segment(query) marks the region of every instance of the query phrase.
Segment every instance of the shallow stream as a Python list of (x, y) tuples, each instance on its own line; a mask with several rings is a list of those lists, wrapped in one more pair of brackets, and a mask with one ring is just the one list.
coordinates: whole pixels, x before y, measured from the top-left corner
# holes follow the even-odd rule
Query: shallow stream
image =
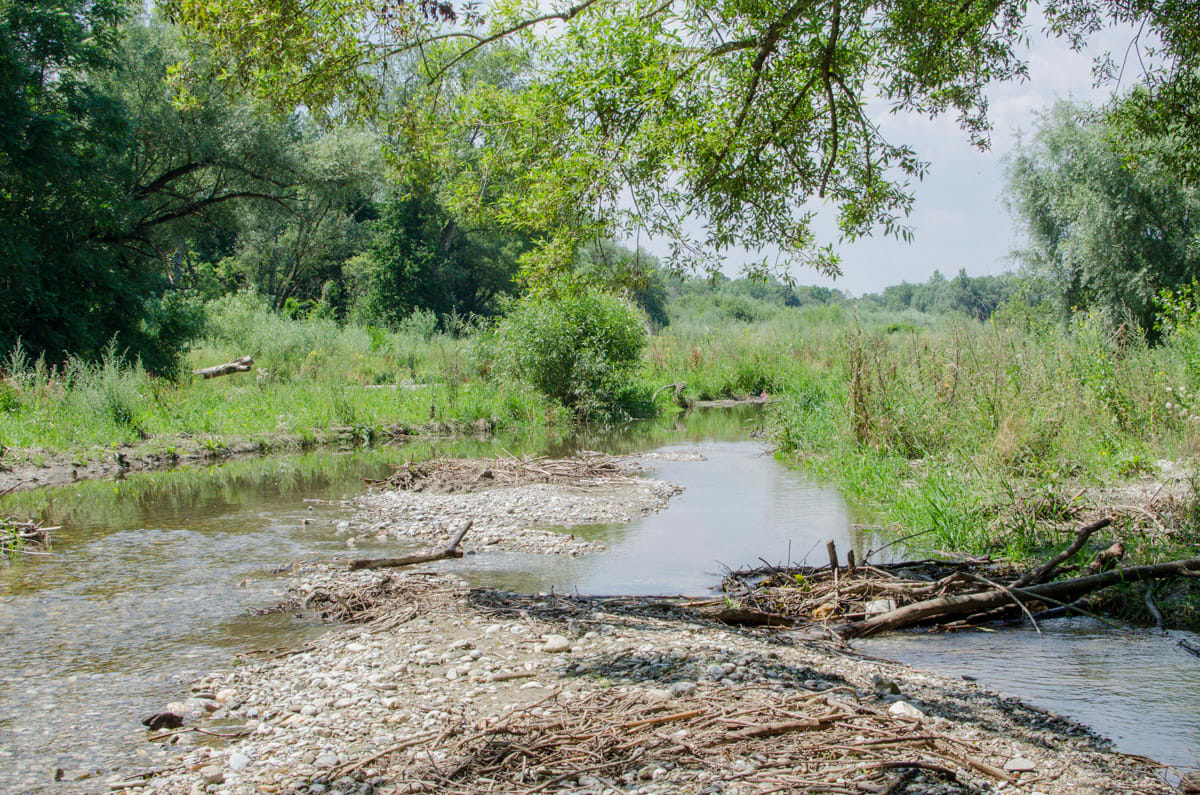
[[(600, 438), (554, 441), (540, 438), (426, 443), (352, 452), (322, 452), (248, 460), (26, 493), (0, 500), (0, 511), (62, 524), (50, 556), (25, 556), (0, 570), (0, 791), (41, 791), (52, 787), (56, 768), (72, 779), (82, 772), (154, 767), (159, 749), (147, 745), (139, 719), (185, 694), (187, 682), (257, 649), (298, 646), (325, 629), (291, 614), (254, 615), (278, 602), (287, 585), (285, 568), (293, 561), (347, 553), (333, 526), (352, 512), (336, 502), (361, 492), (363, 478), (381, 478), (399, 461), (440, 455), (565, 454), (579, 451), (700, 453), (706, 461), (646, 458), (651, 475), (686, 487), (668, 510), (624, 525), (571, 530), (606, 543), (609, 551), (585, 558), (483, 553), (443, 564), (478, 584), (522, 591), (703, 594), (719, 581), (723, 568), (819, 557), (828, 538), (861, 554), (871, 541), (852, 532), (851, 513), (835, 489), (816, 483), (772, 457), (750, 434), (762, 419), (757, 409), (700, 411), (684, 424), (645, 424)], [(1067, 621), (1043, 626), (1044, 641), (1027, 631), (932, 637), (902, 636), (871, 641), (866, 651), (953, 675), (972, 674), (984, 684), (1086, 722), (1117, 741), (1119, 748), (1177, 765), (1195, 766), (1200, 740), (1200, 662), (1177, 649), (1172, 637)], [(355, 552), (396, 551), (392, 543)]]

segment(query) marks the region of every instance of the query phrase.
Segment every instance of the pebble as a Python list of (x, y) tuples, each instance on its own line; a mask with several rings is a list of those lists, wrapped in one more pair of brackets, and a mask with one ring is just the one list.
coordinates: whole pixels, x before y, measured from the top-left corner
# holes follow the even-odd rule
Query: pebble
[(541, 647), (542, 651), (549, 653), (562, 653), (569, 652), (572, 647), (571, 642), (564, 636), (557, 634), (545, 635), (545, 642)]
[(313, 764), (319, 768), (332, 768), (337, 766), (340, 760), (338, 754), (328, 751), (318, 754)]
[(211, 765), (203, 767), (199, 772), (202, 779), (208, 784), (220, 784), (224, 782), (225, 778), (224, 770), (219, 766)]
[(229, 768), (235, 772), (241, 772), (249, 765), (250, 759), (244, 754), (236, 751), (229, 756), (228, 763)]
[(893, 715), (898, 717), (911, 718), (919, 720), (925, 718), (925, 713), (921, 710), (906, 701), (897, 701), (888, 708), (888, 712)]
[(1007, 772), (1021, 773), (1024, 772), (1034, 772), (1038, 769), (1036, 764), (1032, 761), (1023, 757), (1016, 757), (1009, 760), (1005, 763), (1004, 768)]
[(680, 698), (688, 697), (694, 694), (697, 690), (697, 686), (694, 682), (684, 681), (680, 681), (671, 685), (670, 689), (670, 693), (673, 697)]

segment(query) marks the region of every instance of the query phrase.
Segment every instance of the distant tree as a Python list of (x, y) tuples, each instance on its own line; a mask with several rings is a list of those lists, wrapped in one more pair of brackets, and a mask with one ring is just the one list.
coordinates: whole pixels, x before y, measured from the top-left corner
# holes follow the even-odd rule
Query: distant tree
[(284, 202), (261, 202), (243, 207), (232, 226), (237, 236), (229, 254), (219, 262), (216, 269), (227, 288), (251, 287), (267, 297), (276, 311), (289, 307), (322, 310), (341, 317), (347, 308), (345, 264), (368, 244), (378, 213), (376, 203), (383, 189), (383, 167), (378, 138), (364, 130), (348, 127), (335, 127), (329, 130), (305, 132), (293, 145), (295, 168), (289, 179), (294, 183), (289, 197)]
[(1150, 332), (1154, 326), (1155, 298), (1160, 291), (1190, 283), (1200, 267), (1200, 189), (1182, 183), (1171, 159), (1143, 157), (1131, 165), (1114, 144), (1110, 125), (1084, 108), (1060, 102), (1044, 114), (1032, 138), (1020, 144), (1008, 168), (1008, 193), (1011, 210), (1028, 231), (1030, 246), (1017, 253), (1033, 272), (1045, 276), (1056, 292), (1056, 302), (1063, 316), (1075, 309), (1098, 307), (1108, 312), (1115, 323), (1131, 319)]
[(521, 254), (532, 246), (528, 237), (504, 230), (466, 228), (423, 186), (399, 187), (382, 202), (373, 234), (364, 251), (348, 266), (353, 272), (350, 277), (357, 298), (356, 315), (365, 322), (396, 324), (416, 310), (431, 310), (441, 317), (451, 314), (488, 316), (497, 312), (497, 298), (517, 292), (517, 263)]

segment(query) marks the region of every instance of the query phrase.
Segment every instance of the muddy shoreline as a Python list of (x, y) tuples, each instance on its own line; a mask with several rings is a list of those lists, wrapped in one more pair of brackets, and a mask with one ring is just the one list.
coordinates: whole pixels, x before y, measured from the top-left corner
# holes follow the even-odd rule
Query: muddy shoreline
[[(201, 679), (169, 709), (188, 716), (183, 729), (147, 732), (155, 746), (191, 745), (148, 772), (126, 771), (101, 787), (144, 792), (277, 792), (316, 793), (483, 792), (469, 765), (483, 766), (486, 756), (462, 757), (471, 737), (518, 719), (525, 725), (568, 716), (591, 703), (620, 703), (627, 714), (663, 722), (663, 729), (635, 734), (650, 751), (636, 757), (601, 748), (604, 764), (591, 771), (554, 758), (522, 779), (528, 790), (577, 793), (760, 792), (798, 772), (828, 781), (831, 791), (883, 792), (1170, 792), (1147, 760), (1114, 753), (1109, 743), (1077, 724), (974, 685), (865, 657), (814, 638), (731, 628), (653, 606), (616, 606), (469, 588), (455, 577), (425, 573), (348, 572), (335, 563), (308, 566), (296, 574), (290, 588), (299, 603), (327, 593), (321, 605), (358, 604), (365, 623), (341, 627), (303, 650), (266, 651), (259, 662)], [(702, 716), (750, 714), (755, 718), (730, 724), (760, 726), (764, 715), (809, 703), (844, 710), (844, 720), (708, 746)], [(808, 748), (863, 745), (839, 766), (790, 756), (801, 741)], [(882, 732), (895, 740), (890, 753), (871, 749)], [(640, 728), (636, 720), (614, 715), (622, 726)]]

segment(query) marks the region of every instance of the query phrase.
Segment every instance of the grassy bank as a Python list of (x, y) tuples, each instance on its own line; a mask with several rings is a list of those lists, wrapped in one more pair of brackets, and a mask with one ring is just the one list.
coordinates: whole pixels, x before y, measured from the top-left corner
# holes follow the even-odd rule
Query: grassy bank
[(191, 438), (216, 448), (238, 440), (272, 435), (303, 439), (332, 428), (353, 428), (365, 438), (387, 425), (425, 426), (430, 423), (469, 424), (484, 420), (489, 427), (544, 426), (557, 423), (556, 408), (531, 390), (487, 381), (488, 354), (486, 337), (465, 328), (452, 333), (438, 332), (432, 317), (394, 331), (339, 324), (329, 320), (291, 320), (272, 313), (247, 296), (233, 296), (212, 308), (208, 334), (188, 353), (188, 369), (219, 363), (249, 354), (256, 358), (253, 372), (208, 380), (186, 378), (178, 383), (151, 377), (139, 365), (122, 363), (115, 349), (98, 364), (73, 360), (57, 369), (14, 353), (3, 366), (8, 376), (0, 383), (0, 435), (8, 462), (48, 452), (68, 453), (85, 459), (119, 445), (136, 444), (169, 447)]

